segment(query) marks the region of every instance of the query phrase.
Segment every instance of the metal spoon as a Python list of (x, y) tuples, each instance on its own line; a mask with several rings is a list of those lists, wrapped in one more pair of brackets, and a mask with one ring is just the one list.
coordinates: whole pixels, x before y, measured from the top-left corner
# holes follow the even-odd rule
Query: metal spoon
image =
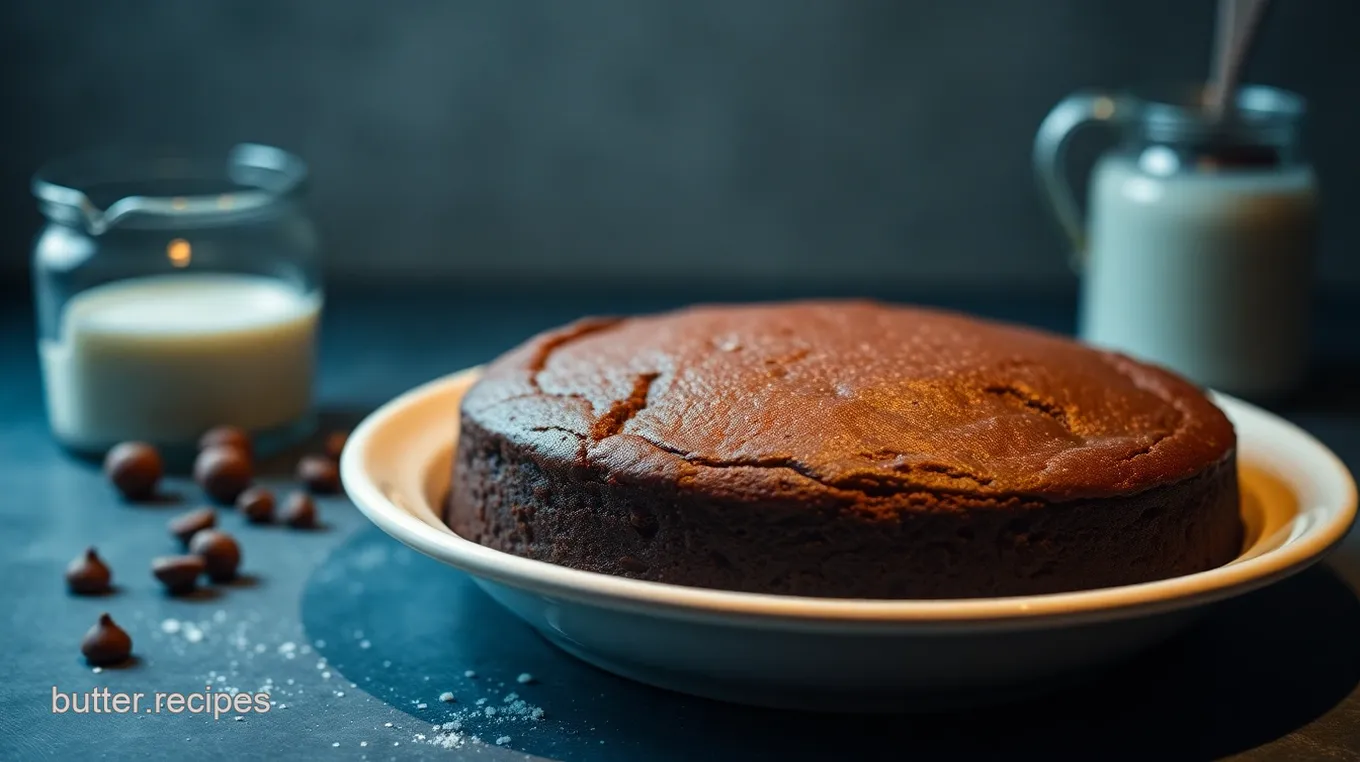
[(1222, 121), (1233, 108), (1237, 86), (1244, 63), (1250, 50), (1260, 21), (1269, 0), (1219, 0), (1217, 25), (1210, 79), (1206, 94), (1205, 106), (1213, 121)]

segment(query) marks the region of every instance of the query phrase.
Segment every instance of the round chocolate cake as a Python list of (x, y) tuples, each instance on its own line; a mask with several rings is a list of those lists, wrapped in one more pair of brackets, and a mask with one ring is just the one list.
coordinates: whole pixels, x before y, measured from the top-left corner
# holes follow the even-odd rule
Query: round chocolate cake
[(861, 302), (805, 302), (768, 305), (699, 307), (657, 316), (583, 320), (536, 337), (490, 364), (463, 400), (447, 523), (463, 537), (509, 553), (585, 570), (676, 584), (763, 593), (884, 599), (981, 597), (1047, 593), (1144, 582), (1206, 570), (1234, 559), (1241, 544), (1233, 426), (1195, 386), (1165, 371), (1045, 333), (942, 312)]

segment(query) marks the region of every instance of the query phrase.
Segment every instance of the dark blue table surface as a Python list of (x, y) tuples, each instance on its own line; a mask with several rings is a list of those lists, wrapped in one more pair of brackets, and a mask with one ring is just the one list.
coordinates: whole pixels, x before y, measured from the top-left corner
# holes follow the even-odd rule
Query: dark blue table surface
[[(245, 525), (229, 512), (221, 520), (244, 544), (246, 581), (194, 600), (164, 598), (147, 572), (150, 557), (173, 551), (165, 519), (199, 500), (195, 488), (180, 476), (168, 482), (181, 503), (138, 507), (117, 501), (93, 465), (64, 455), (47, 434), (27, 298), (0, 293), (0, 687), (0, 759), (299, 757), (390, 759), (725, 760), (772, 759), (1360, 759), (1360, 543), (1354, 533), (1328, 562), (1272, 588), (1223, 604), (1183, 637), (1071, 688), (1028, 703), (932, 716), (797, 715), (708, 702), (637, 685), (581, 664), (551, 647), (484, 597), (464, 575), (408, 550), (374, 528), (343, 497), (322, 501), (325, 530), (308, 534)], [(418, 383), (489, 359), (533, 332), (587, 313), (649, 311), (697, 300), (782, 296), (738, 287), (721, 292), (439, 293), (333, 293), (324, 321), (319, 399), (327, 425), (350, 426), (367, 411)], [(1304, 393), (1274, 407), (1336, 450), (1354, 471), (1360, 462), (1360, 322), (1340, 300), (1324, 303), (1318, 335), (1317, 372)], [(252, 715), (53, 714), (52, 691), (202, 691), (209, 683), (215, 690), (271, 688), (274, 710)], [(1066, 293), (1031, 296), (886, 294), (1069, 332), (1074, 301)], [(77, 647), (85, 630), (105, 609), (130, 632), (138, 659), (133, 667), (96, 673), (82, 663)], [(98, 599), (68, 597), (61, 582), (64, 565), (88, 544), (96, 544), (115, 571), (116, 594)], [(266, 463), (264, 484), (287, 488), (288, 455)], [(432, 725), (457, 718), (462, 729), (438, 736)]]

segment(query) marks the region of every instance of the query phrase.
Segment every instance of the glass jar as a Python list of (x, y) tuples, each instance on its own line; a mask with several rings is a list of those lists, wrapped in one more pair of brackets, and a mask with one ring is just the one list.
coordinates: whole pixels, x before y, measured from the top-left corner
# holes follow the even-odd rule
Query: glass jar
[[(1300, 149), (1300, 125), (1306, 108), (1301, 97), (1272, 87), (1250, 86), (1240, 89), (1227, 119), (1214, 119), (1205, 108), (1202, 88), (1189, 88), (1155, 97), (1087, 92), (1074, 94), (1055, 107), (1039, 130), (1035, 145), (1036, 171), (1054, 211), (1071, 239), (1082, 281), (1079, 332), (1084, 340), (1170, 367), (1205, 386), (1248, 397), (1272, 399), (1295, 389), (1305, 375), (1318, 194), (1313, 170)], [(1086, 123), (1114, 126), (1118, 143), (1099, 158), (1093, 170), (1084, 219), (1069, 187), (1063, 160), (1069, 135)]]
[(287, 152), (265, 145), (241, 144), (219, 158), (85, 156), (52, 163), (35, 176), (32, 189), (47, 220), (33, 247), (33, 271), (39, 347), (50, 428), (57, 441), (76, 454), (98, 456), (119, 441), (140, 440), (160, 446), (169, 457), (191, 452), (200, 434), (215, 425), (234, 424), (254, 433), (256, 450), (266, 455), (296, 442), (314, 429), (313, 391), (315, 336), (322, 305), (317, 238), (302, 203), (307, 176), (306, 164)]

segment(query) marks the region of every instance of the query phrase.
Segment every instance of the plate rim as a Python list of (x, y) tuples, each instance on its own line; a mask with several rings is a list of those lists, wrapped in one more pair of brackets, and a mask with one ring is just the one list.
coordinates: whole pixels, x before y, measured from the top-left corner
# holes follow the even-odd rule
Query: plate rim
[[(419, 407), (459, 393), (474, 382), (482, 366), (474, 366), (419, 385), (375, 409), (352, 431), (339, 461), (343, 485), (353, 502), (372, 523), (405, 545), (481, 579), (575, 602), (683, 619), (730, 623), (740, 620), (813, 630), (848, 627), (975, 630), (1003, 625), (1008, 629), (1107, 621), (1195, 607), (1249, 592), (1296, 573), (1319, 561), (1345, 537), (1356, 518), (1357, 492), (1354, 479), (1340, 458), (1304, 429), (1274, 414), (1231, 396), (1209, 391), (1212, 401), (1234, 414), (1256, 418), (1317, 456), (1315, 475), (1327, 470), (1344, 492), (1331, 520), (1311, 527), (1295, 540), (1240, 562), (1189, 575), (1130, 585), (1039, 595), (967, 599), (909, 600), (820, 598), (719, 590), (640, 580), (571, 568), (502, 552), (460, 537), (447, 528), (436, 528), (393, 502), (367, 471), (373, 437)], [(429, 457), (416, 466), (424, 471)], [(445, 418), (425, 426), (447, 423)]]

